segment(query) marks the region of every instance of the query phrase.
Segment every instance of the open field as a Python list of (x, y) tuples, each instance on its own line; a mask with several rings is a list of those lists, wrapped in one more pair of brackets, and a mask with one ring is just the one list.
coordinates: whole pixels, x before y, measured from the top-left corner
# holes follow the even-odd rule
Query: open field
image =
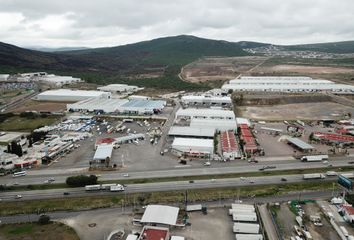
[(46, 112), (54, 112), (67, 110), (66, 109), (67, 102), (40, 102), (32, 100), (28, 100), (21, 106), (17, 107), (10, 112), (17, 112), (17, 113), (29, 111), (34, 111), (41, 112), (39, 111)]
[[(308, 74), (306, 73), (315, 74), (331, 74), (346, 73), (350, 73), (354, 74), (354, 69), (348, 68), (339, 67), (319, 66), (311, 66), (295, 65), (283, 64), (285, 65), (279, 64), (281, 65), (276, 65), (272, 67), (270, 67), (268, 71), (272, 72), (287, 73), (295, 73)], [(262, 69), (263, 68), (259, 68), (258, 70)]]
[(0, 239), (13, 240), (20, 240), (24, 239), (29, 240), (35, 240), (39, 239), (44, 240), (80, 240), (73, 229), (61, 223), (53, 223), (45, 225), (40, 225), (36, 223), (25, 223), (23, 224), (8, 224), (0, 226)]
[(354, 112), (354, 108), (331, 102), (316, 102), (312, 103), (303, 103), (289, 104), (266, 106), (259, 106), (255, 107), (251, 106), (243, 107), (239, 107), (239, 112), (241, 112), (243, 117), (249, 118), (257, 120), (270, 120), (274, 121), (289, 120), (294, 120), (298, 119), (303, 120), (308, 120), (340, 118), (344, 114), (350, 112), (353, 116)]
[(246, 57), (208, 57), (202, 58), (192, 63), (187, 65), (182, 68), (181, 75), (184, 80), (191, 82), (203, 82), (208, 81), (227, 80), (232, 79), (236, 77), (240, 74), (248, 71), (259, 64), (260, 64), (268, 58), (262, 57), (253, 57), (248, 56)]
[(30, 131), (37, 128), (41, 126), (50, 125), (57, 121), (58, 117), (49, 116), (44, 118), (40, 117), (32, 119), (24, 118), (23, 118), (19, 116), (13, 116), (0, 123), (0, 130), (7, 131)]

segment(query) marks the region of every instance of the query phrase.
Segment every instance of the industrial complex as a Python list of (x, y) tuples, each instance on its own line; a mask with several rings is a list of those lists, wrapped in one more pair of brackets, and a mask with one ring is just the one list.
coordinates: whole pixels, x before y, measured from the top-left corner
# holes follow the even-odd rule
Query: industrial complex
[(331, 81), (327, 80), (320, 80), (314, 79), (307, 77), (293, 77), (289, 76), (283, 77), (249, 77), (241, 76), (241, 77), (230, 81), (222, 86), (222, 89), (226, 91), (257, 92), (286, 92), (290, 93), (305, 92), (322, 92), (345, 93), (354, 93), (354, 87), (350, 85), (341, 84), (337, 84)]

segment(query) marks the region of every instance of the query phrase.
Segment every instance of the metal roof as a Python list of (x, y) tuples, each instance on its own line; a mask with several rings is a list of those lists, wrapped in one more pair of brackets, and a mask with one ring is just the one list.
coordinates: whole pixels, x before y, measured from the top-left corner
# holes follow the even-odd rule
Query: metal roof
[(141, 220), (142, 223), (153, 223), (171, 225), (176, 225), (177, 220), (179, 211), (179, 207), (174, 207), (162, 205), (148, 205), (146, 208)]
[(127, 108), (131, 109), (135, 108), (144, 109), (151, 109), (151, 110), (155, 109), (159, 109), (163, 108), (166, 104), (166, 102), (161, 100), (149, 100), (133, 99), (126, 103), (121, 106), (123, 108)]
[(289, 137), (287, 140), (291, 143), (304, 150), (310, 150), (315, 148), (311, 145), (301, 140), (301, 139)]
[(235, 117), (234, 112), (229, 110), (215, 109), (200, 109), (192, 108), (188, 108), (186, 109), (179, 109), (176, 113), (176, 118), (182, 116), (196, 117), (213, 118), (228, 118), (235, 119)]
[(231, 119), (232, 120), (228, 120), (222, 119), (224, 120), (216, 119), (199, 119), (193, 118), (192, 120), (191, 118), (190, 126), (196, 128), (211, 128), (220, 131), (233, 130), (237, 129), (237, 125), (235, 120)]
[(98, 145), (96, 151), (94, 155), (93, 160), (103, 160), (107, 158), (107, 157), (111, 158), (113, 149), (113, 145), (111, 144), (108, 144), (104, 145)]
[(80, 90), (62, 89), (58, 89), (56, 90), (51, 90), (45, 91), (37, 95), (38, 96), (70, 96), (68, 97), (74, 96), (91, 97), (97, 97), (105, 95), (110, 95), (109, 93), (100, 91), (92, 91)]
[(145, 135), (141, 133), (137, 133), (139, 134), (131, 134), (129, 135), (116, 138), (116, 142), (118, 143), (122, 143), (130, 140), (143, 139), (145, 138)]
[(214, 144), (213, 140), (209, 139), (205, 139), (189, 138), (175, 138), (172, 144), (172, 147), (180, 146), (187, 147), (192, 147), (190, 148), (196, 147), (200, 147), (213, 148)]
[(179, 136), (187, 136), (206, 137), (214, 137), (215, 131), (215, 129), (211, 128), (204, 128), (188, 127), (172, 126), (169, 131), (168, 135)]

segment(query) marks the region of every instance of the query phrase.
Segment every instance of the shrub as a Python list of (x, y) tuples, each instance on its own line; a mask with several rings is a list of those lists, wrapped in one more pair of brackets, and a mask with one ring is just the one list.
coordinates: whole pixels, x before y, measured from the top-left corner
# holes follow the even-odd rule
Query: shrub
[(47, 215), (41, 215), (38, 220), (38, 223), (42, 225), (45, 225), (50, 223), (50, 217)]
[(97, 184), (97, 176), (93, 175), (88, 176), (86, 175), (80, 175), (76, 176), (72, 176), (67, 178), (66, 180), (66, 184), (71, 187), (83, 187), (87, 185), (90, 185)]

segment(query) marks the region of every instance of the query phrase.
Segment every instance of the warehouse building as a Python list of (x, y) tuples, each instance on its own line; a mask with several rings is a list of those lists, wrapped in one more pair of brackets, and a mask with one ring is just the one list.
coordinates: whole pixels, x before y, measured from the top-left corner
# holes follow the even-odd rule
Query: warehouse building
[(70, 102), (81, 101), (90, 98), (111, 98), (111, 93), (98, 91), (73, 90), (69, 89), (58, 89), (56, 90), (49, 90), (41, 93), (34, 97), (34, 100), (43, 101), (55, 101)]
[(0, 82), (5, 81), (7, 81), (9, 79), (10, 75), (8, 74), (0, 74)]
[(81, 101), (71, 104), (67, 104), (67, 111), (85, 111), (92, 112), (113, 113), (113, 112), (122, 114), (135, 115), (139, 115), (159, 113), (162, 111), (166, 104), (166, 102), (161, 100), (132, 100), (112, 98), (93, 98), (85, 99)]
[(39, 76), (33, 78), (34, 83), (35, 82), (44, 83), (51, 85), (51, 86), (60, 87), (67, 84), (70, 84), (83, 82), (84, 81), (79, 78), (75, 78), (71, 76), (59, 76), (52, 74), (47, 74), (43, 75), (39, 75)]
[(224, 158), (230, 160), (234, 160), (240, 158), (241, 158), (241, 154), (239, 150), (239, 147), (237, 142), (233, 131), (225, 131), (221, 133), (220, 137), (222, 153)]
[(100, 91), (102, 91), (114, 93), (132, 93), (143, 89), (145, 88), (140, 88), (137, 86), (130, 85), (124, 84), (111, 84), (104, 86), (96, 88)]
[(133, 99), (135, 100), (130, 100), (117, 108), (117, 112), (119, 112), (125, 114), (131, 114), (136, 115), (149, 114), (160, 113), (166, 105), (166, 101), (160, 100), (147, 100)]
[(175, 138), (172, 144), (172, 153), (176, 154), (178, 156), (183, 156), (195, 158), (211, 158), (214, 152), (214, 141), (210, 139), (206, 139), (186, 138)]
[(186, 96), (182, 96), (181, 100), (182, 104), (190, 106), (218, 106), (229, 107), (232, 105), (232, 101), (230, 97), (228, 96), (202, 96), (192, 95), (188, 95)]
[(277, 92), (318, 92), (327, 91), (335, 93), (354, 93), (354, 86), (342, 84), (337, 84), (331, 81), (327, 80), (320, 80), (314, 79), (307, 77), (292, 77), (288, 76), (284, 77), (255, 77), (251, 76), (249, 77), (243, 77), (229, 81), (229, 83), (222, 86), (222, 89), (226, 91), (232, 90), (233, 91), (254, 91)]
[(244, 124), (241, 124), (240, 127), (240, 134), (241, 138), (243, 141), (243, 149), (245, 153), (251, 154), (255, 153), (258, 149), (255, 138), (254, 137), (248, 125)]
[(202, 138), (207, 138), (212, 139), (214, 138), (215, 130), (216, 129), (210, 128), (202, 128), (188, 127), (172, 126), (169, 131), (168, 135), (170, 136), (177, 137), (183, 137)]
[(206, 119), (225, 120), (235, 120), (235, 116), (233, 111), (228, 110), (216, 109), (204, 109), (189, 108), (185, 109), (179, 109), (176, 113), (176, 119)]
[(193, 118), (190, 123), (190, 127), (197, 128), (210, 128), (215, 130), (213, 131), (225, 131), (232, 130), (236, 132), (237, 130), (237, 125), (235, 120), (229, 120), (209, 119), (205, 119)]
[(311, 145), (298, 138), (288, 137), (287, 140), (288, 144), (299, 150), (303, 152), (310, 152), (314, 150), (315, 148)]
[(116, 111), (118, 107), (129, 101), (125, 99), (109, 98), (89, 98), (72, 104), (67, 104), (67, 110), (70, 111), (79, 111), (98, 112), (111, 113)]

